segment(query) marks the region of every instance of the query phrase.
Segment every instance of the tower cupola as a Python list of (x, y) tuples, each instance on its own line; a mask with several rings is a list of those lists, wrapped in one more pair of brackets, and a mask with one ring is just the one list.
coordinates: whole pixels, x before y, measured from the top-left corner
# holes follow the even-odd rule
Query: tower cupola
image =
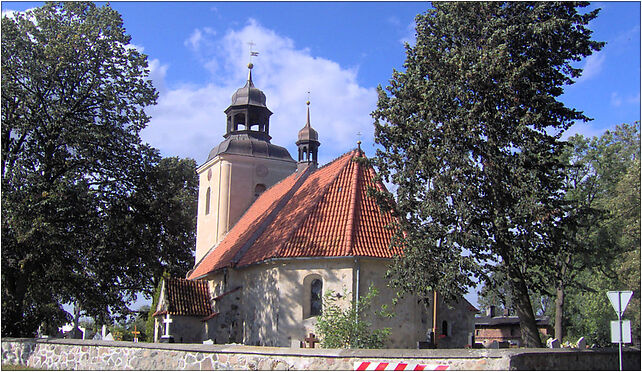
[(250, 137), (270, 142), (271, 137), (269, 134), (269, 119), (272, 113), (266, 106), (266, 96), (260, 89), (256, 88), (252, 80), (252, 71), (253, 65), (251, 62), (248, 66), (248, 78), (246, 84), (235, 92), (232, 97), (231, 104), (225, 111), (227, 118), (227, 125), (225, 137), (226, 138), (233, 134), (245, 134)]
[(310, 120), (310, 103), (309, 99), (306, 103), (307, 107), (307, 120), (305, 126), (298, 132), (298, 141), (295, 143), (298, 147), (298, 167), (299, 169), (311, 164), (315, 167), (317, 166), (318, 150), (320, 143), (318, 140), (318, 133), (315, 129), (311, 127)]

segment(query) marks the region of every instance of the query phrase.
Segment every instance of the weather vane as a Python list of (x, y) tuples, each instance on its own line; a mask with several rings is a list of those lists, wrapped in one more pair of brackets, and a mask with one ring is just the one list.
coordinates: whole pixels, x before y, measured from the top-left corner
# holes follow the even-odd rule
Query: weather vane
[(308, 106), (310, 103), (310, 91), (305, 92), (307, 93), (307, 102), (306, 102)]
[(254, 56), (258, 56), (259, 54), (259, 52), (255, 51), (253, 51), (253, 46), (257, 45), (251, 41), (249, 43), (248, 41), (250, 57), (249, 60), (249, 64), (252, 64), (252, 57)]

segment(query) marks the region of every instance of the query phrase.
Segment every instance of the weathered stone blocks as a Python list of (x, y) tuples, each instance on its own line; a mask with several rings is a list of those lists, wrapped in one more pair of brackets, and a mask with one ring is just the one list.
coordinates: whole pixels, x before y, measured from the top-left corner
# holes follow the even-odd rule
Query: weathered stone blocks
[[(451, 370), (568, 369), (613, 369), (617, 364), (617, 352), (605, 350), (549, 349), (450, 350), (338, 350), (271, 348), (223, 345), (174, 344), (170, 345), (80, 340), (53, 340), (9, 339), (3, 338), (2, 343), (2, 363), (19, 364), (38, 369), (111, 370), (203, 370), (222, 369), (231, 370), (352, 370), (355, 362), (366, 361), (378, 361), (449, 365)], [(640, 368), (640, 352), (629, 350), (624, 353), (624, 369)]]

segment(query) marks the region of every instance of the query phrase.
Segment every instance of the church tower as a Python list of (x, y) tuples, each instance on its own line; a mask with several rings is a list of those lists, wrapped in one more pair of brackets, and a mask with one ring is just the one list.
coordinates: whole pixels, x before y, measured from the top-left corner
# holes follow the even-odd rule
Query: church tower
[(207, 161), (197, 169), (199, 182), (196, 253), (195, 260), (197, 264), (212, 248), (216, 246), (247, 209), (262, 192), (294, 172), (297, 166), (286, 148), (270, 143), (269, 126), (269, 119), (272, 113), (266, 106), (266, 96), (261, 90), (255, 87), (252, 78), (252, 66), (250, 62), (247, 83), (233, 94), (231, 105), (224, 111), (227, 117), (225, 139), (210, 151)]
[(298, 158), (297, 169), (303, 169), (309, 165), (311, 165), (316, 168), (317, 164), (318, 150), (320, 143), (318, 140), (318, 134), (316, 130), (311, 127), (310, 120), (310, 102), (309, 99), (306, 103), (307, 107), (307, 120), (305, 126), (298, 132), (298, 140), (296, 144), (298, 148)]

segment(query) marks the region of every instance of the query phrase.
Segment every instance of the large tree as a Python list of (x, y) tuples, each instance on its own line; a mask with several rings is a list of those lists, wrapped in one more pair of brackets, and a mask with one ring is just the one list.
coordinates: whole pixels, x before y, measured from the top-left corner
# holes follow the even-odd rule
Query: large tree
[(574, 337), (586, 336), (591, 342), (601, 345), (609, 345), (609, 320), (615, 319), (615, 313), (607, 301), (606, 290), (633, 290), (635, 294), (625, 316), (632, 317), (634, 333), (639, 335), (640, 321), (640, 122), (633, 124), (622, 124), (598, 137), (587, 139), (579, 135), (571, 138), (570, 142), (575, 144), (574, 158), (585, 170), (582, 177), (569, 177), (570, 181), (578, 179), (569, 189), (567, 197), (591, 206), (599, 211), (599, 218), (593, 219), (590, 224), (574, 232), (575, 238), (568, 240), (584, 245), (586, 254), (570, 256), (566, 263), (568, 277), (558, 277), (567, 281), (566, 291), (561, 301), (557, 290), (559, 307), (556, 316), (556, 328), (569, 329), (569, 336)]
[(484, 278), (487, 272), (500, 270), (507, 275), (515, 308), (520, 320), (522, 338), (527, 346), (541, 346), (529, 295), (529, 288), (537, 288), (547, 281), (536, 269), (555, 256), (554, 236), (564, 211), (562, 188), (563, 165), (558, 156), (562, 150), (561, 133), (576, 121), (589, 120), (582, 112), (567, 107), (557, 99), (581, 72), (573, 63), (601, 48), (603, 44), (592, 40), (587, 24), (597, 16), (597, 10), (583, 14), (577, 10), (589, 4), (570, 2), (459, 2), (433, 4), (434, 8), (416, 17), (416, 45), (406, 47), (407, 57), (403, 72), (395, 71), (386, 90), (379, 88), (378, 108), (374, 112), (376, 141), (384, 149), (377, 151), (376, 163), (383, 178), (397, 185), (396, 197), (379, 195), (383, 205), (394, 210), (400, 218), (396, 244), (404, 244), (405, 254), (390, 273), (404, 289), (422, 293), (435, 289), (451, 300), (463, 295), (472, 274)]
[(140, 292), (151, 293), (156, 277), (165, 269), (184, 273), (193, 243), (193, 227), (190, 223), (194, 209), (195, 178), (193, 162), (161, 161), (158, 151), (142, 143), (139, 134), (150, 120), (143, 108), (156, 102), (157, 94), (148, 77), (147, 57), (131, 46), (120, 15), (108, 6), (98, 7), (91, 2), (46, 3), (40, 8), (2, 18), (2, 332), (3, 336), (30, 336), (44, 321), (50, 328), (71, 319), (61, 306), (72, 302), (85, 313), (105, 320), (112, 314), (128, 315), (126, 304)]
[(570, 204), (571, 208), (564, 217), (558, 240), (558, 255), (551, 265), (547, 265), (549, 275), (555, 278), (554, 292), (555, 296), (555, 336), (561, 340), (565, 335), (565, 324), (568, 318), (565, 314), (565, 300), (567, 290), (571, 287), (576, 287), (581, 291), (596, 291), (590, 284), (576, 278), (581, 272), (589, 270), (613, 277), (615, 261), (631, 249), (631, 244), (624, 244), (620, 242), (622, 235), (620, 221), (630, 213), (615, 210), (613, 206), (621, 204), (620, 199), (629, 194), (616, 191), (628, 172), (632, 168), (640, 150), (639, 123), (635, 125), (618, 125), (614, 131), (607, 131), (601, 136), (588, 139), (581, 135), (575, 135), (568, 140), (569, 145), (562, 155), (562, 159), (568, 166), (566, 171), (564, 184), (565, 198)]

